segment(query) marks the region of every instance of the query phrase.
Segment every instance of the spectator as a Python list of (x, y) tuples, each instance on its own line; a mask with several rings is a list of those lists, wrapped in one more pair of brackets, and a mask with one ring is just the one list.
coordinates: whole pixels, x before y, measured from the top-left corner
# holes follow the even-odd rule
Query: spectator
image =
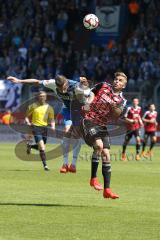
[(12, 114), (10, 110), (7, 110), (4, 114), (1, 120), (2, 122), (2, 124), (8, 125), (12, 123), (13, 123), (13, 118)]

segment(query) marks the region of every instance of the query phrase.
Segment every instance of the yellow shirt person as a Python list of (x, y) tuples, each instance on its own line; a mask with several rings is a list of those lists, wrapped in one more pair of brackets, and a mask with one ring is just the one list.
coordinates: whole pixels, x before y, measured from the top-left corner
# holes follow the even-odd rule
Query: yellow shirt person
[(54, 119), (54, 111), (53, 109), (49, 104), (45, 103), (42, 105), (38, 102), (31, 104), (28, 108), (26, 115), (28, 117), (32, 119), (30, 120), (32, 125), (39, 126), (47, 126), (50, 122), (50, 120)]
[(37, 101), (30, 105), (27, 110), (26, 115), (25, 122), (26, 120), (27, 125), (31, 126), (33, 136), (34, 136), (36, 144), (31, 145), (28, 142), (27, 147), (27, 154), (30, 154), (32, 148), (38, 150), (39, 150), (40, 156), (43, 164), (44, 170), (48, 171), (49, 169), (46, 162), (45, 145), (47, 141), (47, 137), (48, 127), (47, 127), (50, 123), (52, 131), (56, 131), (55, 130), (54, 111), (52, 107), (46, 102), (47, 96), (45, 92), (44, 91), (40, 91), (37, 96)]

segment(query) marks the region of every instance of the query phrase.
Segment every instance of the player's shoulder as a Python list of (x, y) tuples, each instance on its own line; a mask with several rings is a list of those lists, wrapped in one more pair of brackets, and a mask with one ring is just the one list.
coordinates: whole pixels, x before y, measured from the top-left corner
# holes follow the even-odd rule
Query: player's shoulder
[(147, 115), (151, 112), (148, 110), (146, 112), (145, 110), (145, 115)]
[(30, 108), (36, 108), (38, 106), (37, 102), (34, 102), (30, 104), (29, 107)]
[(96, 84), (90, 89), (94, 92), (94, 90), (99, 90), (104, 87), (107, 87), (109, 85), (105, 82), (101, 82)]
[(75, 87), (79, 82), (76, 81), (71, 79), (68, 79), (68, 83), (69, 87)]
[(148, 110), (146, 110), (143, 115), (143, 118), (146, 118), (150, 113), (150, 111)]
[(119, 92), (121, 93), (119, 95), (121, 99), (125, 102), (127, 102), (127, 99), (124, 97), (123, 92)]
[(101, 83), (102, 85), (102, 87), (106, 87), (107, 88), (112, 89), (112, 85), (109, 83), (105, 81)]

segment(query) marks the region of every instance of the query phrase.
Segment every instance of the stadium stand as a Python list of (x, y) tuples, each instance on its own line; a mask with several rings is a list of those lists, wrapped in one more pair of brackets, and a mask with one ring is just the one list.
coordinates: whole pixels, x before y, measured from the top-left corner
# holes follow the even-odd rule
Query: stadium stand
[[(140, 88), (143, 96), (143, 100), (142, 104), (144, 108), (148, 102), (153, 101), (153, 93), (154, 87), (159, 80), (160, 68), (160, 59), (159, 55), (160, 47), (160, 35), (159, 31), (160, 27), (160, 5), (159, 1), (108, 1), (109, 5), (124, 4), (128, 7), (128, 14), (137, 15), (136, 21), (130, 21), (123, 27), (127, 30), (125, 36), (117, 41), (113, 39), (104, 46), (98, 46), (94, 44), (87, 46), (79, 51), (76, 45), (76, 35), (82, 26), (81, 17), (87, 12), (90, 1), (69, 1), (64, 0), (60, 1), (56, 0), (30, 0), (23, 2), (19, 0), (11, 1), (1, 1), (0, 18), (0, 65), (1, 79), (5, 79), (9, 75), (13, 75), (22, 78), (30, 77), (44, 79), (52, 78), (57, 74), (61, 73), (72, 79), (78, 80), (80, 75), (85, 75), (91, 79), (93, 83), (111, 79), (113, 72), (119, 70), (123, 70), (129, 77), (127, 92), (139, 92)], [(96, 4), (103, 5), (105, 1), (99, 0)], [(23, 87), (24, 95), (28, 88)]]

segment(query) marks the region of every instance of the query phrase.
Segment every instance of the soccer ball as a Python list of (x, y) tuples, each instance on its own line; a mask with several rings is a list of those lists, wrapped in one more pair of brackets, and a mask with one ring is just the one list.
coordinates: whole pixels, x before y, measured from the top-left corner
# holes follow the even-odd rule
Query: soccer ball
[(97, 28), (99, 24), (99, 20), (98, 17), (94, 14), (88, 14), (84, 17), (83, 21), (83, 25), (84, 23), (85, 28), (91, 30)]

